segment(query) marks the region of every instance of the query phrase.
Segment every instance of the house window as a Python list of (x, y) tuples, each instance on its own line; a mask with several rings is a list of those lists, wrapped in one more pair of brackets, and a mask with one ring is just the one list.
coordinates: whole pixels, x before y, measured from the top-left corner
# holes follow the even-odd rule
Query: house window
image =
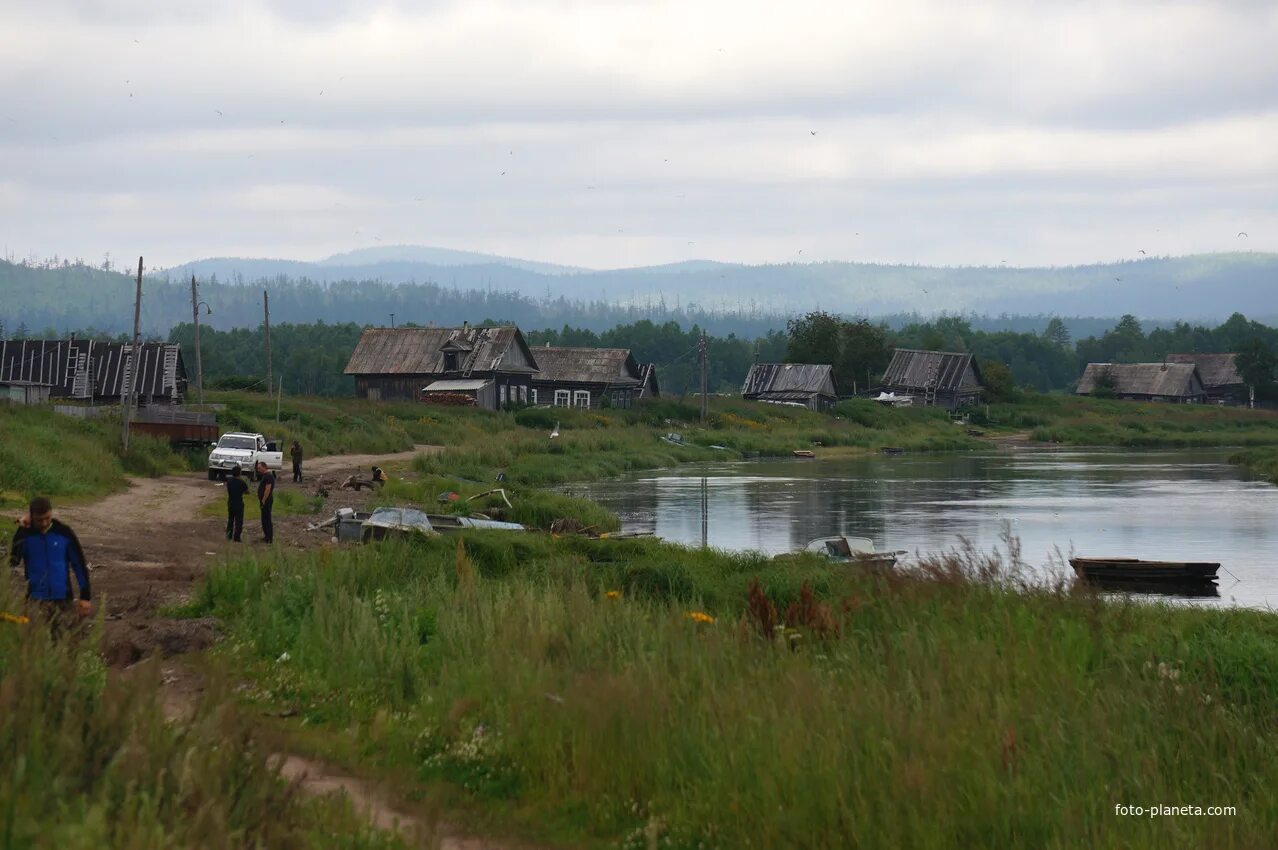
[(455, 352), (445, 352), (444, 357), (444, 370), (448, 372), (459, 371), (458, 358), (458, 354)]
[(508, 389), (507, 385), (502, 384), (500, 388), (500, 402), (503, 407), (507, 405), (508, 401)]
[(571, 406), (571, 392), (568, 390), (554, 390), (554, 406), (565, 407)]
[(574, 396), (574, 407), (583, 408), (590, 408), (590, 391), (576, 390)]
[(518, 389), (519, 396), (519, 400), (521, 404), (526, 404), (528, 400), (528, 388), (521, 385)]
[(534, 406), (538, 403), (538, 392), (535, 388), (530, 390), (531, 394), (531, 401)]
[(630, 394), (624, 390), (614, 390), (611, 394), (611, 403), (613, 407), (620, 408), (626, 408), (630, 407)]

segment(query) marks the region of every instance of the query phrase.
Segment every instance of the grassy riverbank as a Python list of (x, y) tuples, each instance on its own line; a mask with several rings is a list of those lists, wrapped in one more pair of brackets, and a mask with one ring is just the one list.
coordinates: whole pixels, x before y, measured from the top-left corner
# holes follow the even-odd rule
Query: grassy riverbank
[[(267, 766), (267, 754), (233, 712), (217, 708), (198, 714), (191, 722), (175, 726), (164, 719), (158, 696), (159, 666), (138, 667), (128, 681), (108, 678), (95, 640), (53, 642), (44, 624), (0, 620), (0, 815), (0, 847), (40, 847), (288, 847), (325, 846), (353, 848), (400, 847), (398, 841), (368, 828), (345, 804), (302, 798)], [(0, 582), (0, 612), (22, 612), (23, 603), (8, 582)]]
[(1028, 430), (1033, 441), (1076, 445), (1142, 448), (1223, 447), (1278, 445), (1278, 413), (1216, 406), (1161, 404), (1084, 398), (1064, 395), (1026, 394), (1014, 403), (994, 404), (977, 409), (973, 417), (973, 423), (993, 426), (995, 430)]
[[(213, 572), (197, 606), (226, 620), (233, 638), (217, 652), (257, 683), (254, 701), (300, 714), (288, 724), (296, 745), (391, 779), (406, 796), (429, 795), (443, 784), (486, 813), (545, 836), (642, 848), (652, 835), (671, 847), (1203, 846), (1228, 835), (1233, 846), (1263, 846), (1278, 821), (1278, 803), (1265, 790), (1278, 780), (1278, 621), (1267, 614), (1105, 604), (1095, 597), (1046, 587), (1010, 592), (989, 579), (1007, 578), (1003, 565), (971, 557), (935, 562), (919, 577), (878, 578), (804, 557), (774, 560), (682, 549), (653, 542), (489, 535), (237, 561)], [(1233, 817), (1122, 818), (1114, 805), (1156, 803), (1236, 806)]]

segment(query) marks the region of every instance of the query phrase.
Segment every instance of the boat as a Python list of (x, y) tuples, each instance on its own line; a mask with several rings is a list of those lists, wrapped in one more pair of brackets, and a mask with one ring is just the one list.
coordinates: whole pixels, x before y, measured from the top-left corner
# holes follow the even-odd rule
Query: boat
[(523, 532), (527, 529), (521, 524), (490, 519), (483, 517), (472, 517), (452, 515), (426, 514), (427, 518), (433, 530), (440, 533), (465, 530), (497, 530)]
[(1206, 562), (1150, 561), (1131, 558), (1088, 558), (1076, 557), (1069, 561), (1078, 576), (1090, 581), (1109, 582), (1188, 584), (1203, 584), (1216, 581), (1220, 563)]
[(799, 458), (814, 458), (816, 454), (812, 451), (799, 449), (800, 450), (793, 450), (793, 456)]
[(896, 550), (880, 552), (876, 550), (873, 541), (868, 538), (840, 536), (832, 536), (813, 540), (806, 546), (804, 551), (822, 555), (835, 562), (857, 564), (874, 567), (893, 567), (899, 558), (907, 554), (906, 550)]

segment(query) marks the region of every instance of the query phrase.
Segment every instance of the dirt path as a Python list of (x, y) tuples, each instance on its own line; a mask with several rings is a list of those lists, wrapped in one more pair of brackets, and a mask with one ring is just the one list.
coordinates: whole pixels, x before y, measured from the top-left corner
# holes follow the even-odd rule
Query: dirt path
[[(162, 616), (162, 607), (188, 601), (209, 563), (238, 546), (224, 539), (224, 519), (203, 513), (209, 504), (220, 504), (225, 498), (222, 483), (208, 481), (205, 475), (193, 473), (152, 479), (131, 479), (128, 490), (91, 503), (55, 508), (56, 513), (78, 533), (90, 564), (95, 600), (106, 606), (103, 645), (107, 662), (121, 675), (131, 675), (130, 665), (148, 656), (161, 656), (160, 680), (165, 714), (178, 722), (191, 717), (204, 694), (204, 679), (180, 657), (212, 646), (220, 634), (214, 619), (173, 619)], [(283, 777), (310, 795), (343, 794), (378, 827), (397, 831), (413, 845), (451, 850), (535, 850), (533, 845), (476, 836), (396, 805), (372, 783), (325, 764), (293, 754), (278, 753), (271, 757)], [(303, 487), (307, 493), (352, 473), (364, 477), (372, 466), (408, 463), (417, 453), (439, 451), (440, 447), (422, 445), (409, 452), (318, 457), (304, 462), (304, 484), (295, 485), (282, 475), (281, 488)], [(276, 545), (321, 545), (323, 537), (305, 532), (310, 517), (277, 517)], [(369, 495), (344, 493), (331, 499), (357, 504)], [(258, 530), (245, 528), (246, 541)]]
[[(114, 667), (124, 667), (151, 653), (168, 656), (207, 648), (218, 637), (217, 624), (210, 619), (170, 619), (158, 615), (162, 607), (188, 601), (209, 562), (227, 553), (235, 545), (225, 540), (223, 519), (201, 513), (207, 506), (224, 500), (223, 484), (194, 473), (151, 479), (131, 479), (128, 490), (87, 504), (55, 507), (56, 513), (77, 532), (90, 563), (95, 600), (105, 600), (106, 631), (103, 642), (106, 659)], [(435, 446), (417, 446), (413, 451), (378, 455), (343, 455), (315, 458), (303, 466), (309, 480), (300, 485), (282, 479), (281, 488), (301, 487), (309, 493), (327, 475), (365, 474), (373, 464), (388, 465), (407, 462), (419, 452), (440, 450)], [(306, 518), (280, 517), (276, 519), (278, 545), (305, 545), (319, 540), (305, 532)], [(245, 528), (245, 541), (254, 539), (259, 530)]]

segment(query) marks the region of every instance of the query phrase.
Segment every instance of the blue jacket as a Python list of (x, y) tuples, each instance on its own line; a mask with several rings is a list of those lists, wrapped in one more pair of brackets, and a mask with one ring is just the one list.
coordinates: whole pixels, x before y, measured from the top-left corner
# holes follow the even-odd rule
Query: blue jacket
[(83, 550), (73, 531), (61, 522), (53, 520), (51, 527), (44, 534), (33, 528), (19, 528), (14, 536), (10, 554), (10, 566), (16, 566), (20, 559), (24, 564), (29, 598), (37, 600), (68, 600), (72, 598), (70, 574), (74, 571), (81, 599), (90, 600), (90, 583)]

